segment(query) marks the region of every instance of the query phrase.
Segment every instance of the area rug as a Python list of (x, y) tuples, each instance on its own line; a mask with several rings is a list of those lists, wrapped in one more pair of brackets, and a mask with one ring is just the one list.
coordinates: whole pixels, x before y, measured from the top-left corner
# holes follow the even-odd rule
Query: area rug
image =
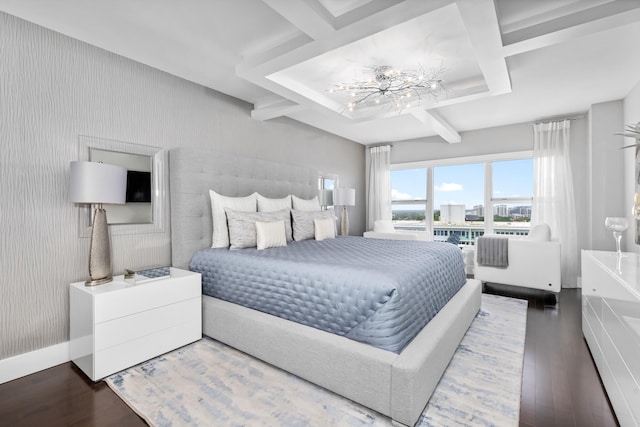
[[(209, 338), (204, 339), (106, 378), (107, 384), (135, 411), (152, 426), (392, 426), (389, 418)], [(527, 301), (483, 294), (481, 309), (463, 339), (417, 424), (421, 426), (518, 426), (526, 318)]]

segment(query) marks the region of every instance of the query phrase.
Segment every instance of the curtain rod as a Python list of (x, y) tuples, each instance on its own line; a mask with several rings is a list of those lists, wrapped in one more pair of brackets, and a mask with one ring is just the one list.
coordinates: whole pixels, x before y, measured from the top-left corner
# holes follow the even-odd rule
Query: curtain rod
[(544, 124), (552, 122), (568, 120), (572, 120), (570, 121), (581, 119), (585, 117), (587, 113), (584, 113), (580, 114), (565, 116), (558, 116), (541, 119), (533, 122), (529, 122), (532, 124)]

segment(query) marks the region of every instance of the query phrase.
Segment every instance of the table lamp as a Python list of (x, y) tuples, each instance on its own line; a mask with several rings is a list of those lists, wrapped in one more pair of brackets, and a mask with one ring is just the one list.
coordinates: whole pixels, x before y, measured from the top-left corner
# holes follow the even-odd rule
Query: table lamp
[(71, 176), (70, 181), (70, 198), (72, 202), (80, 204), (90, 204), (95, 206), (92, 229), (89, 259), (89, 279), (85, 282), (86, 286), (100, 285), (112, 281), (111, 253), (106, 212), (102, 204), (124, 204), (126, 199), (127, 169), (118, 166), (102, 163), (83, 161), (72, 161), (70, 167)]
[(355, 206), (355, 189), (351, 188), (337, 188), (334, 193), (334, 204), (338, 206), (342, 206), (341, 219), (340, 226), (341, 224), (340, 235), (349, 235), (349, 221), (348, 217), (347, 206)]

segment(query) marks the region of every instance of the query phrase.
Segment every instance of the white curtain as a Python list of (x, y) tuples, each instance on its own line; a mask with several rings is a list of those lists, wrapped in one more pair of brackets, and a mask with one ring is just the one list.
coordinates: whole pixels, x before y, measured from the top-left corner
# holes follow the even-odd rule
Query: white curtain
[(367, 229), (372, 230), (375, 220), (391, 220), (392, 216), (391, 203), (391, 178), (390, 145), (370, 147), (370, 162), (368, 182), (368, 202)]
[(576, 219), (572, 172), (570, 162), (570, 120), (563, 121), (539, 124), (534, 124), (534, 188), (531, 225), (546, 223), (551, 227), (552, 238), (558, 239), (561, 244), (562, 270), (562, 287), (577, 287), (578, 261)]

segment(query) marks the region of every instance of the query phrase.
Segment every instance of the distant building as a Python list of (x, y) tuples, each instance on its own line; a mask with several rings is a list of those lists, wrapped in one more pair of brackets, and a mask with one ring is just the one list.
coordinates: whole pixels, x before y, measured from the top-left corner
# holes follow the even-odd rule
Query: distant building
[(461, 204), (446, 204), (444, 205), (440, 205), (440, 224), (465, 224), (465, 205)]
[(509, 215), (509, 210), (507, 205), (502, 204), (500, 205), (495, 205), (494, 208), (494, 215), (500, 216), (503, 217), (508, 217)]
[(474, 212), (475, 210), (474, 214), (479, 217), (484, 217), (484, 206), (482, 205), (475, 205), (473, 208)]
[(510, 213), (513, 218), (522, 217), (531, 217), (531, 206), (518, 206), (511, 209)]

